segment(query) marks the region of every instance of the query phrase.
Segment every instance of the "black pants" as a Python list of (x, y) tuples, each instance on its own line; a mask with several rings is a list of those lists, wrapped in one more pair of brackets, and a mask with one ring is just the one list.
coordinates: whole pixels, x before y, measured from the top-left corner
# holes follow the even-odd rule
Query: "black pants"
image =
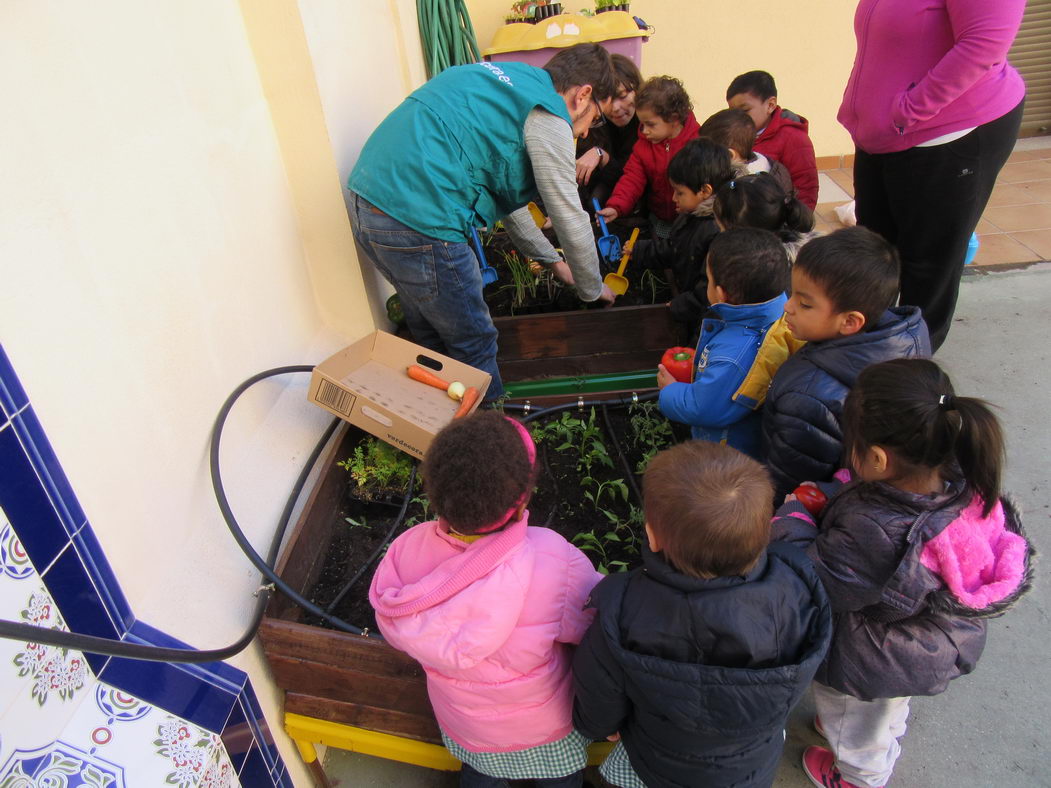
[(900, 304), (919, 306), (930, 331), (932, 348), (936, 350), (947, 336), (955, 309), (968, 241), (982, 215), (999, 172), (1014, 147), (1021, 121), (1024, 100), (1015, 109), (950, 143), (925, 148), (917, 147), (890, 154), (869, 154), (857, 149), (854, 170), (857, 223), (879, 233), (897, 247), (902, 260)]

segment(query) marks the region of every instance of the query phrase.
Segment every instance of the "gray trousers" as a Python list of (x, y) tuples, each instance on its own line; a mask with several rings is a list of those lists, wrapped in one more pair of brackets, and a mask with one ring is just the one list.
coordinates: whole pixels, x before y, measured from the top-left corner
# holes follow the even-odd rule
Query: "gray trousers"
[(888, 782), (901, 749), (898, 739), (905, 734), (910, 697), (901, 697), (863, 701), (815, 682), (812, 684), (818, 716), (826, 738), (836, 759), (836, 765), (844, 779), (856, 785), (871, 788), (883, 787)]

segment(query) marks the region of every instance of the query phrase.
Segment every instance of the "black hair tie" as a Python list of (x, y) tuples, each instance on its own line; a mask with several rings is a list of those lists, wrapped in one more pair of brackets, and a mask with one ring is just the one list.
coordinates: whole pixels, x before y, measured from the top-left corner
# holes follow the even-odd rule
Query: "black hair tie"
[(939, 408), (944, 411), (951, 411), (956, 409), (954, 398), (951, 394), (944, 394), (939, 397), (938, 404)]

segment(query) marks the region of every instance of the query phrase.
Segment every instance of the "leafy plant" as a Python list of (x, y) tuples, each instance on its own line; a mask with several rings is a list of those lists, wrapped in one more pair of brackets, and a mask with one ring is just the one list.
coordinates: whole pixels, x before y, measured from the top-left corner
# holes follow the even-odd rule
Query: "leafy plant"
[(367, 523), (366, 517), (363, 517), (359, 520), (348, 516), (344, 518), (346, 522), (350, 524), (352, 527), (359, 528), (368, 529), (372, 527)]
[(369, 437), (355, 448), (351, 457), (336, 463), (349, 472), (355, 486), (355, 495), (364, 500), (368, 500), (396, 493), (403, 493), (407, 487), (414, 461), (405, 453), (373, 437)]
[(579, 417), (570, 412), (563, 412), (558, 419), (550, 421), (542, 428), (534, 432), (534, 439), (540, 441), (550, 441), (555, 444), (555, 450), (560, 452), (572, 450), (577, 456), (577, 469), (586, 477), (591, 477), (593, 468), (597, 465), (612, 468), (613, 462), (603, 441), (601, 427), (596, 423), (595, 409), (591, 408), (587, 418)]
[(671, 424), (660, 412), (656, 402), (634, 402), (629, 409), (629, 421), (631, 432), (631, 439), (635, 447), (641, 449), (643, 455), (636, 467), (636, 473), (643, 473), (650, 460), (660, 451), (674, 443), (674, 437)]
[(657, 302), (659, 292), (667, 287), (667, 282), (652, 269), (644, 269), (639, 279), (639, 287), (644, 291), (649, 291), (649, 302), (652, 304)]
[(413, 514), (406, 522), (406, 526), (411, 527), (421, 522), (425, 522), (432, 519), (430, 512), (430, 506), (428, 497), (422, 493), (411, 500), (410, 505), (418, 505), (422, 510), (419, 515)]
[(626, 502), (628, 498), (628, 488), (623, 479), (616, 479), (601, 481), (589, 476), (584, 476), (580, 482), (582, 487), (594, 489), (585, 489), (584, 494), (597, 510), (601, 510), (600, 503), (607, 497), (614, 501), (619, 494), (622, 501)]

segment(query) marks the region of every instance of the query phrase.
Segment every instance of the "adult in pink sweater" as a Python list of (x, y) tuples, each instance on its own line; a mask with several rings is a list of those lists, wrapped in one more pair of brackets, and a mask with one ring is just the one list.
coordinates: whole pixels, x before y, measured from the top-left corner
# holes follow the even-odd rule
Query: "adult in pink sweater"
[(946, 339), (955, 307), (968, 241), (987, 203), (997, 175), (1011, 151), (1019, 129), (1025, 93), (1024, 82), (1006, 58), (1021, 21), (1025, 0), (930, 0), (860, 0), (855, 15), (857, 55), (837, 118), (851, 134), (856, 146), (854, 174), (856, 209), (859, 223), (878, 232), (898, 247), (902, 260), (901, 303), (919, 306), (929, 327), (934, 350)]
[[(525, 505), (534, 484), (535, 447), (525, 427), (495, 412), (484, 412), (453, 423), (438, 434), (426, 456), (422, 470), (428, 497), (441, 516), (410, 529), (393, 542), (375, 572), (369, 594), (381, 633), (394, 646), (418, 660), (426, 672), (429, 698), (450, 749), (465, 762), (465, 785), (500, 784), (501, 778), (532, 777), (547, 785), (570, 785), (585, 763), (587, 741), (572, 729), (571, 646), (579, 642), (591, 621), (592, 611), (583, 610), (588, 594), (601, 577), (584, 554), (551, 529), (529, 526)], [(523, 771), (544, 760), (539, 771)]]

